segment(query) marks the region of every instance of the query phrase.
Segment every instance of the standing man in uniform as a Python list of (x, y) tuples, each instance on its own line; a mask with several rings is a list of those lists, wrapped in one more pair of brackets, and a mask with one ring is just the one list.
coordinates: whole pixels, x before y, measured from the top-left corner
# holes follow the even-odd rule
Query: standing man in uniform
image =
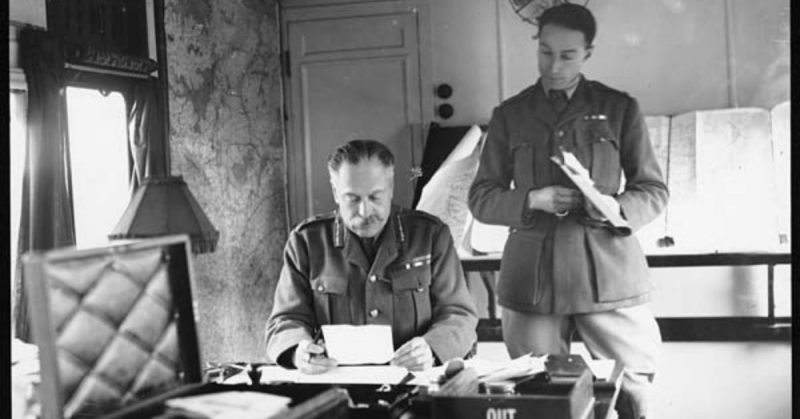
[(394, 156), (384, 144), (371, 140), (353, 140), (335, 150), (328, 160), (330, 179), (337, 211), (302, 222), (290, 234), (284, 253), (284, 264), (275, 293), (273, 309), (267, 325), (267, 354), (273, 360), (286, 368), (297, 368), (306, 373), (321, 373), (335, 366), (335, 360), (323, 356), (324, 347), (311, 340), (322, 324), (390, 324), (396, 349), (392, 363), (413, 370), (421, 370), (457, 357), (468, 357), (476, 343), (477, 314), (472, 298), (466, 287), (462, 269), (448, 226), (434, 216), (423, 212), (405, 209), (393, 204)]
[[(583, 77), (580, 70), (592, 53), (597, 24), (591, 12), (583, 6), (566, 3), (545, 10), (539, 18), (538, 51), (539, 81), (494, 109), (478, 171), (469, 192), (469, 206), (475, 218), (484, 223), (510, 226), (510, 233), (503, 253), (497, 294), (503, 309), (502, 324), (504, 341), (511, 356), (569, 353), (572, 333), (577, 330), (591, 355), (598, 358), (611, 358), (624, 365), (623, 394), (617, 406), (621, 418), (652, 417), (650, 391), (661, 342), (659, 328), (647, 304), (651, 287), (645, 255), (632, 232), (654, 219), (665, 207), (669, 196), (637, 101), (629, 95)], [(561, 149), (571, 152), (589, 172), (602, 196), (627, 222), (632, 229), (614, 229), (549, 158), (558, 155)]]

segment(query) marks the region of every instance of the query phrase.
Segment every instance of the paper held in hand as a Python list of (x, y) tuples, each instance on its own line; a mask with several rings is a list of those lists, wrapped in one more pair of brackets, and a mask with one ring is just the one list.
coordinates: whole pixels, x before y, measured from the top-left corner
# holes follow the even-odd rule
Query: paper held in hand
[(602, 193), (594, 187), (594, 182), (591, 178), (589, 173), (572, 153), (561, 150), (561, 156), (551, 156), (550, 159), (559, 166), (562, 170), (573, 182), (583, 194), (602, 214), (612, 226), (619, 229), (630, 230), (628, 223), (622, 218), (621, 214), (613, 209), (602, 197)]
[(390, 362), (394, 354), (391, 326), (387, 325), (339, 325), (325, 325), (321, 326), (325, 346), (328, 357), (336, 359), (340, 365), (384, 364)]

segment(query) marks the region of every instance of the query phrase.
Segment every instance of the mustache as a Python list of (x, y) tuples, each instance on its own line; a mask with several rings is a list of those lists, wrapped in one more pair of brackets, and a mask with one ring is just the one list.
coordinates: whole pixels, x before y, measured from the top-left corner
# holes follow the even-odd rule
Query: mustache
[(377, 215), (371, 215), (367, 217), (362, 217), (357, 215), (352, 218), (353, 223), (357, 226), (364, 227), (382, 222), (383, 218)]

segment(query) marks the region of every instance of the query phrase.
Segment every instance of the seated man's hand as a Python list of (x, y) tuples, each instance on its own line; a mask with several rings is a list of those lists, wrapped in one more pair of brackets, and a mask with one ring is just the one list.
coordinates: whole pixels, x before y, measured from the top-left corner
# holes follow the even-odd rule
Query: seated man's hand
[(417, 371), (432, 367), (434, 362), (433, 351), (423, 337), (415, 337), (407, 342), (395, 351), (391, 364), (407, 368), (408, 370)]
[(309, 340), (301, 340), (295, 350), (293, 361), (295, 367), (305, 374), (319, 374), (336, 367), (338, 364), (336, 360), (332, 358), (328, 358), (324, 353), (326, 349), (322, 345), (313, 343)]

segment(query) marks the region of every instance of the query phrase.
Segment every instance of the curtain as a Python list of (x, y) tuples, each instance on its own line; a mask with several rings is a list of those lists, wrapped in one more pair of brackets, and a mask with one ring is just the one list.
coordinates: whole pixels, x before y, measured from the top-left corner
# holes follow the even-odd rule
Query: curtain
[(128, 118), (128, 130), (129, 146), (132, 158), (131, 177), (130, 184), (133, 192), (145, 177), (159, 177), (168, 175), (166, 161), (168, 155), (167, 144), (164, 137), (163, 115), (159, 100), (159, 89), (157, 80), (149, 80), (145, 82), (133, 82), (126, 95)]
[[(22, 52), (22, 66), (25, 72), (28, 86), (28, 99), (26, 153), (25, 167), (23, 177), (18, 255), (35, 250), (47, 250), (75, 244), (74, 222), (72, 210), (67, 130), (66, 93), (63, 81), (63, 58), (58, 38), (40, 30), (26, 29), (20, 33), (20, 48)], [(15, 281), (15, 337), (27, 342), (31, 341), (29, 326), (29, 309), (21, 273), (21, 260), (17, 258)]]

